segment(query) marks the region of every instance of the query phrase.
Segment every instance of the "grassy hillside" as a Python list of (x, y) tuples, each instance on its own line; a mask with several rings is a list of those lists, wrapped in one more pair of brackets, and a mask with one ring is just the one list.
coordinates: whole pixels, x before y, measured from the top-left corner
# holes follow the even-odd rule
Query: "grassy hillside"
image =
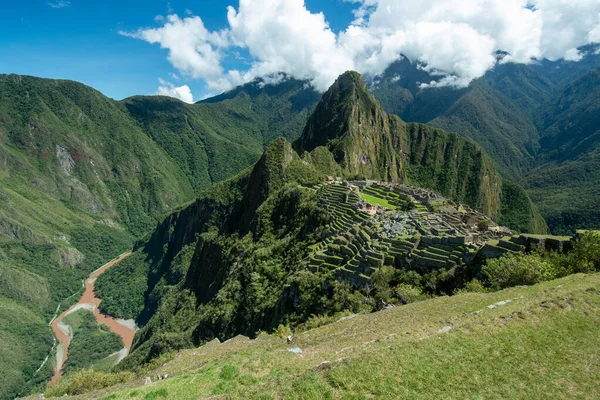
[[(253, 399), (288, 398), (316, 399), (331, 398), (467, 398), (520, 398), (543, 399), (551, 392), (553, 398), (593, 398), (600, 389), (597, 377), (599, 373), (597, 327), (600, 322), (600, 276), (579, 274), (529, 287), (519, 287), (492, 293), (469, 293), (423, 301), (370, 314), (341, 317), (326, 325), (294, 334), (293, 343), (288, 344), (285, 339), (263, 334), (253, 341), (241, 336), (224, 343), (212, 342), (197, 349), (186, 350), (164, 359), (158, 369), (145, 371), (145, 375), (153, 377), (151, 385), (144, 385), (143, 376), (131, 382), (76, 397), (80, 398), (127, 399), (171, 398), (192, 399), (223, 395), (228, 398)], [(168, 375), (167, 379), (156, 381), (156, 374)]]

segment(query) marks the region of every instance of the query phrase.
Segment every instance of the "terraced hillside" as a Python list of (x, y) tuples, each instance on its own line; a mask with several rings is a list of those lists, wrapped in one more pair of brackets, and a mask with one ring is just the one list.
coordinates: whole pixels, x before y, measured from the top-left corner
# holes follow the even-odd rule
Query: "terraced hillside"
[(316, 186), (314, 201), (327, 213), (329, 220), (324, 235), (324, 240), (310, 247), (312, 252), (305, 261), (308, 269), (315, 273), (333, 271), (338, 281), (350, 284), (359, 288), (368, 288), (373, 285), (371, 276), (385, 265), (416, 272), (422, 275), (433, 272), (454, 277), (459, 266), (464, 268), (480, 254), (488, 258), (495, 258), (510, 253), (520, 253), (537, 247), (562, 252), (572, 249), (571, 237), (540, 236), (523, 234), (513, 235), (509, 229), (501, 227), (482, 214), (444, 198), (433, 192), (418, 188), (370, 181), (349, 182), (331, 182)]
[[(214, 398), (249, 399), (400, 398), (430, 399), (435, 398), (457, 399), (472, 398), (504, 399), (509, 398), (546, 399), (549, 392), (554, 399), (592, 399), (600, 391), (597, 328), (600, 324), (600, 274), (579, 274), (529, 287), (518, 287), (492, 293), (469, 293), (423, 301), (370, 314), (339, 317), (326, 325), (296, 333), (291, 342), (273, 335), (262, 334), (254, 340), (239, 336), (222, 343), (216, 340), (197, 348), (185, 350), (165, 358), (154, 366), (111, 387), (88, 392), (90, 387), (80, 387), (76, 399), (152, 399), (164, 398), (183, 399)], [(79, 376), (80, 382), (94, 382), (90, 374)], [(58, 390), (47, 395), (64, 393)]]
[[(396, 193), (391, 187), (381, 186), (375, 183), (362, 190), (355, 186), (346, 186), (335, 184), (327, 184), (320, 187), (315, 195), (317, 204), (322, 205), (331, 219), (327, 231), (325, 240), (314, 246), (314, 253), (309, 256), (308, 268), (316, 273), (322, 270), (334, 270), (338, 280), (360, 287), (368, 285), (372, 274), (384, 265), (421, 270), (438, 269), (451, 269), (472, 259), (477, 246), (468, 247), (465, 243), (473, 241), (473, 234), (465, 223), (461, 236), (455, 228), (451, 229), (437, 225), (432, 226), (431, 222), (440, 223), (435, 213), (429, 212), (424, 204), (409, 200), (404, 200), (399, 196), (408, 197), (398, 188)], [(451, 209), (450, 202), (441, 198), (436, 198), (436, 205), (447, 204)], [(478, 215), (480, 221), (489, 221), (484, 215)], [(401, 211), (413, 207), (414, 211)], [(363, 194), (367, 195), (367, 200), (362, 199)], [(466, 209), (461, 213), (466, 215)]]
[(342, 169), (345, 177), (376, 180), (395, 183), (402, 183), (434, 190), (453, 200), (470, 206), (514, 229), (538, 233), (546, 233), (547, 226), (523, 188), (502, 178), (491, 160), (481, 147), (459, 135), (421, 124), (406, 123), (396, 116), (385, 113), (380, 104), (368, 91), (366, 83), (358, 73), (350, 71), (340, 76), (322, 98), (306, 126), (301, 137), (294, 143), (295, 149), (301, 154), (319, 147), (326, 147)]

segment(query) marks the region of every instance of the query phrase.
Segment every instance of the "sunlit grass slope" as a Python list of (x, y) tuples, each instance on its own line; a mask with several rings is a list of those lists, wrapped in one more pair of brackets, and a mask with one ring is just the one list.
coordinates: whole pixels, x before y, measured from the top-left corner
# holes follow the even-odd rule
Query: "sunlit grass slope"
[[(149, 374), (154, 382), (145, 386), (143, 378), (79, 398), (137, 399), (154, 398), (189, 399), (208, 398), (216, 395), (236, 399), (272, 399), (387, 398), (391, 399), (474, 398), (570, 398), (594, 399), (600, 391), (600, 342), (597, 335), (600, 322), (600, 274), (586, 275), (579, 274), (529, 287), (518, 287), (492, 293), (470, 293), (432, 299), (371, 314), (346, 317), (336, 322), (295, 335), (291, 344), (274, 336), (261, 335), (254, 341), (241, 336), (221, 344), (213, 342), (197, 349), (182, 351)], [(169, 374), (168, 379), (156, 381), (157, 374)]]

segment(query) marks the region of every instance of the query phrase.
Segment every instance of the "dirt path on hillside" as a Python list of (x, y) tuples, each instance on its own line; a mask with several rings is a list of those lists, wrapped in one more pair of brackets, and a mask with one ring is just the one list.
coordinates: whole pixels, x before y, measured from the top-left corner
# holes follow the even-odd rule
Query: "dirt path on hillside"
[(123, 341), (124, 347), (123, 353), (127, 353), (131, 347), (135, 333), (135, 327), (126, 321), (116, 319), (112, 317), (100, 313), (99, 306), (101, 299), (95, 296), (94, 289), (96, 279), (109, 268), (120, 262), (132, 253), (128, 252), (111, 261), (95, 271), (85, 280), (85, 290), (78, 302), (52, 321), (52, 328), (59, 342), (56, 358), (56, 364), (54, 370), (54, 374), (50, 382), (54, 383), (58, 381), (62, 375), (62, 369), (67, 358), (68, 354), (68, 349), (72, 334), (71, 327), (62, 323), (63, 318), (71, 313), (81, 309), (86, 309), (91, 310), (99, 323), (108, 326), (111, 331), (119, 335)]

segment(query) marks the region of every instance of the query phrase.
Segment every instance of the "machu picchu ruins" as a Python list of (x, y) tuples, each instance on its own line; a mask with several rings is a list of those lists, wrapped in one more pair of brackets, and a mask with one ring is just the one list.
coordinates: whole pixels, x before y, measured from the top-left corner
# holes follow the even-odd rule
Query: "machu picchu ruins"
[(367, 180), (353, 181), (343, 181), (339, 178), (329, 177), (324, 183), (314, 187), (316, 201), (327, 213), (331, 219), (322, 242), (311, 247), (312, 253), (305, 261), (310, 271), (334, 270), (338, 280), (361, 288), (370, 283), (372, 274), (380, 267), (388, 265), (424, 273), (434, 270), (449, 271), (456, 267), (470, 262), (479, 255), (489, 258), (495, 258), (511, 252), (521, 252), (538, 246), (557, 251), (567, 250), (572, 246), (571, 237), (561, 237), (515, 234), (508, 228), (500, 226), (482, 213), (447, 199), (432, 191), (416, 187)]

